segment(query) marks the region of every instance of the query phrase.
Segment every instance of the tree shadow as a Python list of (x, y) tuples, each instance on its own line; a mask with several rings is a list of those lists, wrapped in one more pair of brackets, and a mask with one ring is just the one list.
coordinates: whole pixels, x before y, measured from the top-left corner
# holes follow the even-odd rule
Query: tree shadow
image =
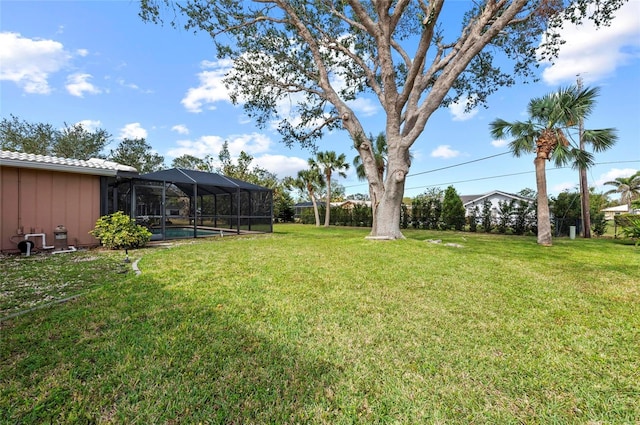
[(69, 304), (48, 310), (39, 317), (32, 315), (19, 318), (6, 326), (8, 350), (2, 350), (7, 359), (0, 369), (7, 382), (13, 382), (3, 396), (13, 400), (12, 407), (0, 415), (0, 419), (12, 422), (67, 422), (71, 417), (80, 422), (153, 423), (281, 423), (307, 422), (319, 413), (334, 410), (325, 394), (340, 374), (340, 368), (304, 348), (304, 341), (269, 332), (269, 317), (261, 315), (266, 311), (251, 314), (251, 310), (219, 300), (208, 300), (164, 286), (147, 277), (131, 281), (105, 292), (93, 294)]

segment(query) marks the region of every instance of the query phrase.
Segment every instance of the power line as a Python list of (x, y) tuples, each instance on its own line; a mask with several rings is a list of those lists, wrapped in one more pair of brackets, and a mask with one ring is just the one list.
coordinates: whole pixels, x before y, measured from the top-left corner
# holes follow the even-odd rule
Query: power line
[[(441, 186), (475, 181), (484, 180), (514, 176), (519, 175), (530, 174), (535, 173), (535, 170), (531, 171), (522, 172), (507, 174), (491, 176), (476, 178), (445, 183), (433, 184), (432, 185), (418, 186), (409, 188), (405, 188), (405, 190), (408, 190)], [(640, 162), (640, 159), (636, 160), (616, 161), (595, 163), (592, 165), (620, 164), (623, 163), (631, 163)], [(566, 167), (557, 167), (548, 169), (545, 171), (551, 171), (572, 168), (568, 166)], [(591, 166), (589, 169), (591, 170)]]
[[(504, 155), (510, 154), (512, 152), (504, 152), (502, 153), (493, 155), (472, 160), (439, 168), (425, 171), (411, 174), (407, 174), (406, 178), (420, 175), (448, 169), (485, 160)], [(358, 184), (354, 185), (344, 186), (345, 188), (361, 186), (368, 184), (363, 182), (362, 184)]]
[[(474, 181), (485, 180), (535, 173), (535, 169), (534, 171), (529, 171), (507, 174), (483, 177), (444, 183), (435, 184), (422, 186), (418, 186), (405, 188), (405, 190), (409, 190), (441, 186)], [(410, 177), (450, 168), (495, 157), (506, 154), (505, 153), (495, 155), (474, 160), (450, 166), (418, 173), (408, 175), (407, 177)], [(639, 160), (613, 161), (594, 163), (593, 165), (608, 165), (613, 164), (636, 163), (640, 162), (640, 158)], [(367, 185), (367, 182), (359, 184), (346, 186), (344, 187), (347, 188)], [(555, 168), (546, 169), (549, 171), (569, 168), (571, 167), (557, 167)], [(589, 167), (590, 173), (593, 167)]]
[(469, 161), (448, 166), (440, 168), (412, 174), (408, 174), (407, 177), (411, 177), (415, 176), (429, 173), (439, 171), (456, 167), (485, 160), (504, 155), (512, 153), (510, 152), (505, 152), (503, 153), (497, 154)]

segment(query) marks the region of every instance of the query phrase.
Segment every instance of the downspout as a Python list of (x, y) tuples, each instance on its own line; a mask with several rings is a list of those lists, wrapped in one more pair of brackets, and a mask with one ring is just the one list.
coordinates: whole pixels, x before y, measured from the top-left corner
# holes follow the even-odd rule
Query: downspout
[(22, 173), (20, 168), (18, 168), (18, 203), (17, 207), (18, 211), (18, 234), (22, 234), (23, 232), (22, 220), (21, 213), (22, 196), (21, 187), (21, 175)]

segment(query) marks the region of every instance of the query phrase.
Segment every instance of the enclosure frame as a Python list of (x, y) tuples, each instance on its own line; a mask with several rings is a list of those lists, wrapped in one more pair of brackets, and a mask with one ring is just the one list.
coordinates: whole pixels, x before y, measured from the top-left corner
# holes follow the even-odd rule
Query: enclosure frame
[(161, 240), (230, 234), (253, 233), (271, 233), (273, 229), (273, 190), (268, 188), (218, 174), (177, 168), (141, 175), (120, 173), (116, 178), (106, 180), (103, 203), (103, 215), (121, 210), (153, 232), (152, 240)]

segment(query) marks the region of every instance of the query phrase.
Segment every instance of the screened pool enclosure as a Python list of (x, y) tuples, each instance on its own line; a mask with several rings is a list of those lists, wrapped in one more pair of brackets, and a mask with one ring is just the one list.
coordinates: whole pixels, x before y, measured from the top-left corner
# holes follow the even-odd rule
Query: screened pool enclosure
[(245, 232), (272, 232), (273, 198), (271, 189), (218, 174), (192, 170), (176, 168), (142, 175), (121, 175), (107, 180), (105, 194), (106, 215), (120, 210), (135, 218), (136, 222), (148, 228), (153, 233), (152, 240), (159, 240), (220, 235), (227, 233), (239, 234)]

